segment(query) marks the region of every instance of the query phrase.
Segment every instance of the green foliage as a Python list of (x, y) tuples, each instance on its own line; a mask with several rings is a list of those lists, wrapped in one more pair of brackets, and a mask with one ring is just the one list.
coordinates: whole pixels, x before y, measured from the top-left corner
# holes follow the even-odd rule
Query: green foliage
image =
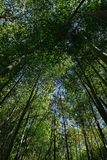
[[(88, 160), (90, 156), (90, 160), (106, 160), (107, 154), (106, 137), (106, 125), (107, 119), (103, 117), (98, 107), (106, 109), (107, 107), (107, 81), (106, 83), (107, 73), (107, 56), (105, 52), (107, 51), (106, 38), (107, 32), (106, 23), (97, 12), (102, 9), (106, 8), (106, 3), (100, 0), (90, 1), (85, 1), (80, 8), (76, 10), (80, 2), (77, 0), (25, 0), (20, 1), (16, 0), (0, 0), (1, 5), (0, 18), (0, 26), (1, 28), (0, 37), (0, 106), (0, 160), (46, 160), (71, 160)], [(104, 116), (106, 114), (103, 110)]]

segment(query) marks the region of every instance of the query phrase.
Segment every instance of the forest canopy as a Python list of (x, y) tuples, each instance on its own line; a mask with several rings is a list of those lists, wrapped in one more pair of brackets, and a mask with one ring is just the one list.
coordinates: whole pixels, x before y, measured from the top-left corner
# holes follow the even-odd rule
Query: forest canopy
[(0, 0), (1, 9), (0, 10), (0, 160), (107, 160), (107, 0)]

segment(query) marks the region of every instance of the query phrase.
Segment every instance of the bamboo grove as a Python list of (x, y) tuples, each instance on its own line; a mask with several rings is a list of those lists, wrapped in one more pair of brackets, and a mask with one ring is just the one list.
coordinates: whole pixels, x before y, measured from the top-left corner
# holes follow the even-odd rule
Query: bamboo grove
[(0, 14), (0, 160), (107, 160), (107, 1), (105, 0), (0, 0), (1, 7)]

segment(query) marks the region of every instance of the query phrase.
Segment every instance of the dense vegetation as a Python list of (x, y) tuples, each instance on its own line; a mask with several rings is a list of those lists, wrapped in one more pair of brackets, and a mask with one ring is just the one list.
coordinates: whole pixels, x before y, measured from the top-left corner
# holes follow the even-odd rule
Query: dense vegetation
[(0, 25), (1, 29), (0, 36), (0, 160), (107, 160), (107, 53), (107, 0), (0, 0), (1, 5), (0, 16)]

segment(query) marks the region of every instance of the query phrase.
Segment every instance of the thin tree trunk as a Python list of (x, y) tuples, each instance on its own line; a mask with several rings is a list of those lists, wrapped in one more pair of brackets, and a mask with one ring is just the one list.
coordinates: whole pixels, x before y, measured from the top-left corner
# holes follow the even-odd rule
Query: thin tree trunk
[(90, 158), (90, 154), (87, 141), (86, 133), (84, 129), (84, 126), (82, 126), (82, 130), (85, 142), (86, 149), (87, 153), (87, 156), (88, 160), (92, 160)]
[(102, 104), (97, 96), (95, 91), (91, 83), (87, 77), (87, 85), (90, 89), (93, 96), (95, 100), (97, 105), (96, 106), (101, 116), (107, 125), (107, 115), (105, 110)]
[(99, 150), (101, 159), (103, 160), (103, 158), (104, 158), (101, 150), (99, 146), (99, 144), (97, 140), (97, 138), (93, 129), (92, 124), (89, 120), (88, 123), (89, 121), (89, 126), (92, 132), (97, 146)]
[(99, 65), (100, 63), (100, 66), (105, 70), (103, 71), (107, 72), (107, 67), (105, 67), (98, 59), (97, 61)]
[(67, 31), (70, 29), (71, 25), (71, 23), (74, 17), (78, 12), (78, 11), (83, 4), (86, 0), (81, 0), (79, 4), (74, 11), (70, 16), (68, 20), (65, 22), (66, 30)]
[[(91, 82), (84, 72), (78, 60), (76, 59), (78, 63), (79, 67), (80, 68), (83, 75), (85, 79), (84, 83), (87, 85), (90, 90), (92, 95), (93, 95), (94, 101), (95, 99), (97, 109), (99, 112), (105, 123), (107, 124), (107, 115), (105, 110), (97, 95), (95, 89), (92, 85)], [(81, 78), (79, 74), (75, 71), (77, 74), (81, 82), (83, 82), (81, 80)], [(82, 83), (83, 85), (83, 87), (84, 85), (86, 89), (87, 87)]]
[(3, 89), (4, 88), (8, 85), (11, 80), (11, 79), (10, 77), (7, 81), (0, 86), (0, 93)]
[(106, 64), (107, 64), (107, 54), (104, 52), (100, 50), (102, 49), (100, 49), (93, 44), (91, 44), (91, 46), (95, 54)]
[(98, 58), (100, 58), (106, 65), (107, 63), (107, 54), (105, 52), (101, 51), (102, 50), (98, 48), (98, 47), (91, 43), (90, 42), (87, 37), (80, 33), (80, 37), (81, 36), (81, 34), (84, 39), (85, 40), (86, 40), (88, 44), (96, 56), (98, 56)]
[[(54, 113), (54, 160), (56, 160), (56, 119), (55, 119), (55, 113)], [(54, 111), (55, 112), (55, 111)]]
[(103, 133), (98, 120), (97, 119), (96, 115), (93, 109), (91, 102), (90, 103), (91, 108), (93, 115), (93, 116), (95, 120), (96, 126), (97, 126), (100, 138), (104, 146), (104, 147), (106, 150), (107, 152), (107, 147), (106, 146), (107, 144), (106, 139)]
[[(0, 88), (0, 92), (2, 92), (2, 91), (9, 83), (13, 78), (11, 75), (8, 80), (5, 82), (4, 82)], [(18, 69), (17, 73), (15, 73), (14, 77), (18, 75), (20, 72), (21, 71), (24, 69), (26, 63), (24, 62), (20, 68)]]
[(33, 118), (31, 123), (30, 124), (29, 128), (27, 130), (26, 127), (29, 120), (29, 116), (30, 112), (29, 112), (25, 122), (25, 126), (23, 131), (22, 134), (19, 145), (17, 149), (17, 152), (15, 156), (14, 160), (19, 160), (20, 156), (21, 156), (20, 152), (22, 148), (23, 141), (26, 141), (26, 139), (30, 130), (35, 119), (35, 117)]
[[(105, 107), (106, 109), (107, 107), (107, 105), (101, 97), (99, 97), (99, 98), (101, 102)], [(106, 110), (106, 114), (107, 116), (107, 112)]]
[(64, 115), (63, 117), (63, 122), (64, 128), (65, 140), (66, 148), (67, 156), (67, 160), (70, 160), (69, 151), (68, 142), (67, 131), (65, 121)]
[(97, 76), (98, 74), (98, 76), (106, 87), (107, 87), (107, 83), (99, 73), (91, 63), (91, 65), (92, 68), (95, 72)]
[(33, 87), (30, 95), (25, 107), (24, 108), (22, 112), (19, 120), (14, 132), (12, 136), (11, 141), (8, 147), (7, 151), (4, 156), (3, 156), (1, 160), (8, 160), (11, 152), (14, 145), (15, 140), (21, 125), (24, 117), (26, 114), (29, 108), (31, 99), (33, 95), (35, 88), (37, 84), (38, 78), (37, 79)]
[(76, 156), (76, 160), (78, 160), (78, 146), (77, 139), (77, 135), (75, 129), (74, 130), (75, 142), (75, 150)]
[[(93, 159), (94, 159), (94, 158), (93, 149), (94, 151), (92, 144), (90, 144), (90, 139), (89, 141), (88, 135), (87, 138), (87, 142), (88, 146), (90, 149), (90, 158)], [(84, 130), (85, 134), (87, 135), (87, 133), (85, 130), (84, 126), (84, 122), (82, 118), (80, 116), (80, 119), (82, 123)], [(84, 110), (84, 113), (87, 114), (87, 112), (86, 108), (82, 106), (82, 110)], [(89, 123), (91, 122), (87, 119), (85, 120)], [(90, 128), (90, 126), (87, 127), (91, 129), (90, 130), (91, 132), (92, 130), (91, 131), (92, 128)]]
[(15, 88), (22, 78), (24, 74), (25, 73), (21, 74), (21, 75), (13, 86), (10, 90), (4, 97), (0, 102), (0, 105), (2, 105), (4, 101), (8, 98), (11, 93)]
[(79, 140), (81, 140), (79, 136), (81, 135), (79, 135), (79, 131), (78, 129), (78, 133), (79, 145), (78, 144), (79, 154), (80, 160), (82, 160), (81, 149), (81, 141)]

